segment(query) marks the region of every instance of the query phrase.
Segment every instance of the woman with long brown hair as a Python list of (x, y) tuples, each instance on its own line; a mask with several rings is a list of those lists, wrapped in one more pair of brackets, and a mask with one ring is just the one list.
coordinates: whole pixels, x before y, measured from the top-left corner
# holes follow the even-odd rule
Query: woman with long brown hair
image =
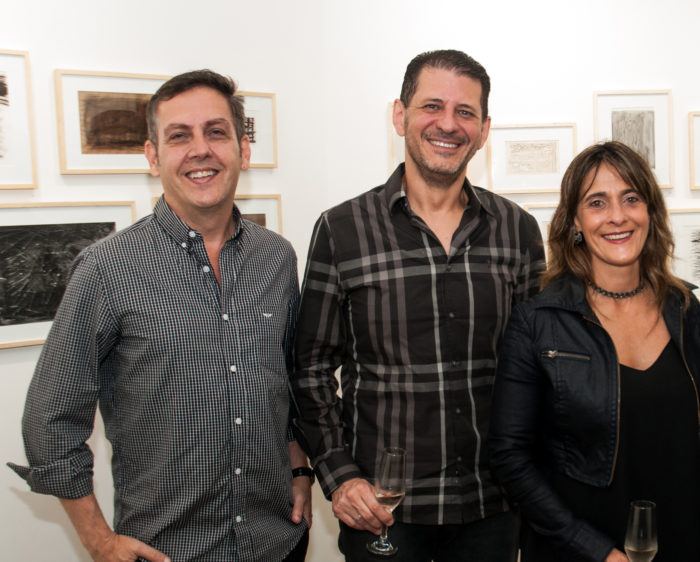
[(522, 561), (545, 562), (549, 560), (627, 562), (623, 549), (628, 507), (632, 500), (653, 500), (657, 505), (659, 547), (656, 561), (700, 560), (700, 457), (698, 388), (700, 384), (700, 306), (686, 284), (671, 273), (670, 265), (674, 246), (663, 196), (647, 163), (634, 150), (616, 141), (588, 147), (574, 159), (563, 177), (560, 202), (554, 214), (549, 233), (550, 261), (538, 296), (514, 309), (499, 355), (489, 440), (492, 470), (523, 514)]

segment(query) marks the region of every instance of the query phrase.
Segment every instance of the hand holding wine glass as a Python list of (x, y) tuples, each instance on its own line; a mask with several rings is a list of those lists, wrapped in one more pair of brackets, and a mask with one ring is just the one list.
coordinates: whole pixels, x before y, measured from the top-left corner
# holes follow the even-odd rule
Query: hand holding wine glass
[[(391, 512), (398, 506), (405, 496), (405, 450), (397, 447), (390, 447), (384, 449), (380, 463), (379, 470), (375, 483), (375, 496), (379, 503)], [(383, 524), (381, 535), (371, 540), (367, 545), (369, 552), (379, 556), (393, 556), (398, 552), (398, 548), (391, 544), (388, 538), (388, 527)]]
[(628, 557), (631, 562), (651, 562), (657, 552), (658, 546), (656, 519), (656, 506), (654, 502), (641, 500), (631, 502), (629, 512), (625, 542), (625, 551)]

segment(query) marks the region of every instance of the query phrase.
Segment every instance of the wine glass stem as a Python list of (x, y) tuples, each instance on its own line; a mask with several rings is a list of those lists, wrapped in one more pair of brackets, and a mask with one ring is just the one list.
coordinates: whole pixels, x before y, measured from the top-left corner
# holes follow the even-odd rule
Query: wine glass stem
[(384, 546), (388, 546), (389, 545), (388, 534), (388, 526), (385, 524), (382, 525), (382, 530), (381, 534), (379, 538), (379, 542)]

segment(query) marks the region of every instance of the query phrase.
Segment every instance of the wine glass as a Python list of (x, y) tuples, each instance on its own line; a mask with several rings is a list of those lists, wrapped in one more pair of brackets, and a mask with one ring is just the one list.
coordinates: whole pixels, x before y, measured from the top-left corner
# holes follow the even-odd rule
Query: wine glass
[[(375, 483), (375, 495), (378, 502), (391, 512), (398, 506), (405, 496), (405, 450), (397, 447), (390, 447), (383, 450), (377, 477)], [(398, 552), (398, 548), (391, 544), (388, 538), (388, 527), (383, 524), (381, 535), (370, 540), (366, 545), (369, 552), (376, 555), (386, 557), (393, 556)]]
[(624, 548), (627, 555), (631, 562), (649, 562), (656, 556), (658, 545), (656, 519), (656, 503), (649, 501), (639, 500), (631, 502), (629, 512)]

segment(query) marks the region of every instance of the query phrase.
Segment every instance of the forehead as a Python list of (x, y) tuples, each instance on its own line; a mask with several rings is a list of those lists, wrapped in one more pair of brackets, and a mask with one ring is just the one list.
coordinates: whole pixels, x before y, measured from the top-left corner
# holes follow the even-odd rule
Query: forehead
[(223, 94), (209, 87), (197, 87), (180, 93), (168, 100), (160, 102), (157, 109), (158, 125), (163, 128), (175, 123), (184, 125), (195, 126), (201, 123), (218, 119), (223, 119), (232, 123), (233, 117), (228, 101)]
[(420, 72), (417, 79), (417, 87), (413, 98), (430, 98), (449, 99), (453, 101), (457, 101), (462, 100), (466, 103), (473, 103), (480, 100), (481, 96), (481, 83), (477, 80), (465, 75), (458, 73), (454, 70), (429, 67), (424, 67)]
[(589, 193), (604, 193), (612, 195), (632, 190), (637, 191), (635, 187), (628, 184), (624, 181), (616, 168), (603, 161), (597, 169), (593, 168), (587, 174), (581, 186), (579, 200)]

